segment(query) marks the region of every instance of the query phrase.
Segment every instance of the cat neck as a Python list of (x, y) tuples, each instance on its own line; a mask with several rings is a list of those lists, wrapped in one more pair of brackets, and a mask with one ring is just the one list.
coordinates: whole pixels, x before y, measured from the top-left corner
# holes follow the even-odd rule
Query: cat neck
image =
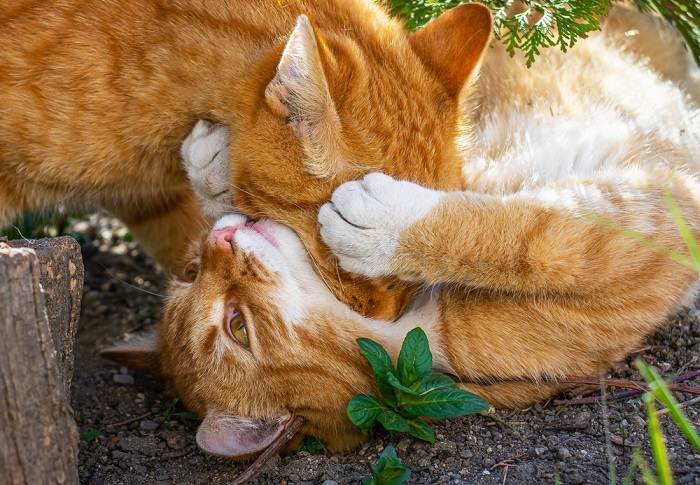
[(449, 373), (454, 373), (445, 351), (446, 344), (443, 340), (442, 329), (443, 324), (439, 290), (427, 289), (420, 292), (407, 310), (401, 317), (394, 321), (367, 318), (355, 312), (348, 306), (338, 301), (329, 291), (306, 311), (308, 315), (325, 315), (320, 321), (326, 322), (335, 329), (344, 329), (340, 333), (348, 345), (355, 345), (355, 339), (362, 337), (369, 338), (379, 343), (384, 347), (395, 363), (404, 339), (407, 333), (417, 327), (421, 328), (427, 335), (433, 357), (433, 368), (437, 371)]

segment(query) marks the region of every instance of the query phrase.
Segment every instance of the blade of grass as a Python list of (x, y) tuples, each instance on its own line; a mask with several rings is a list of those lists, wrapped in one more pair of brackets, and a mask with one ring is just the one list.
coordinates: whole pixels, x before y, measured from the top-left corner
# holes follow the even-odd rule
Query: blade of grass
[(638, 468), (642, 475), (642, 480), (645, 485), (658, 485), (646, 461), (642, 456), (639, 450), (635, 450), (633, 454), (629, 469), (623, 481), (623, 485), (632, 485), (634, 482), (635, 473)]
[(640, 372), (649, 385), (651, 393), (667, 410), (673, 420), (683, 434), (696, 452), (700, 452), (700, 437), (692, 423), (688, 419), (680, 408), (678, 403), (661, 377), (641, 358), (637, 358), (635, 363)]
[(666, 194), (665, 199), (670, 211), (672, 217), (678, 229), (680, 234), (686, 245), (689, 251), (696, 268), (700, 268), (700, 248), (690, 228), (684, 218), (680, 208), (671, 195), (672, 194)]
[(643, 399), (645, 404), (648, 423), (648, 432), (651, 445), (652, 455), (654, 459), (659, 485), (672, 485), (673, 482), (671, 469), (667, 451), (663, 435), (656, 412), (655, 401), (652, 394), (645, 394)]
[(636, 455), (633, 455), (632, 459), (627, 472), (623, 478), (622, 485), (632, 485), (635, 474), (639, 466), (636, 460)]
[(653, 250), (686, 267), (700, 273), (700, 260), (696, 260), (671, 249), (639, 232), (622, 227), (613, 221), (596, 214), (591, 213), (587, 216), (595, 222), (610, 228), (616, 231), (624, 236), (641, 243)]
[(645, 485), (658, 485), (658, 483), (654, 477), (652, 472), (647, 462), (639, 454), (639, 465)]

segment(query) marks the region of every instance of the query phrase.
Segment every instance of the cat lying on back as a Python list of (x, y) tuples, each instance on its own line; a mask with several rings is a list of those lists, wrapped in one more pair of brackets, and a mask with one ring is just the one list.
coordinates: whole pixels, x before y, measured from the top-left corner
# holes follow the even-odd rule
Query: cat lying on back
[(122, 219), (152, 256), (179, 275), (186, 246), (208, 227), (180, 165), (179, 146), (199, 117), (230, 125), (228, 141), (234, 163), (229, 180), (217, 180), (217, 199), (229, 202), (233, 196), (237, 209), (253, 217), (270, 217), (284, 222), (298, 232), (337, 296), (363, 313), (391, 317), (404, 305), (406, 286), (395, 282), (358, 280), (340, 270), (319, 240), (315, 213), (337, 185), (372, 170), (413, 177), (432, 187), (459, 188), (461, 163), (456, 144), (463, 118), (460, 102), (491, 35), (490, 11), (481, 5), (461, 6), (447, 13), (429, 27), (411, 35), (374, 0), (101, 0), (93, 3), (80, 0), (10, 0), (0, 4), (0, 228), (23, 211), (66, 205), (101, 205)]
[[(548, 51), (529, 72), (497, 47), (488, 54), (478, 94), (482, 100), (473, 155), (464, 165), (468, 191), (439, 191), (377, 173), (339, 186), (318, 213), (321, 235), (345, 270), (370, 278), (391, 275), (424, 288), (401, 317), (393, 322), (364, 318), (332, 295), (294, 231), (269, 220), (254, 222), (236, 213), (222, 218), (203, 242), (195, 281), (174, 283), (156, 338), (112, 349), (105, 354), (124, 362), (157, 370), (186, 405), (205, 417), (197, 436), (204, 450), (222, 456), (246, 456), (266, 446), (296, 414), (307, 419), (303, 433), (317, 436), (334, 452), (355, 446), (364, 435), (346, 419), (345, 408), (352, 395), (375, 392), (372, 375), (354, 340), (366, 336), (382, 343), (395, 358), (406, 331), (420, 325), (430, 340), (436, 370), (451, 373), (495, 406), (521, 407), (546, 398), (562, 388), (554, 381), (567, 375), (597, 375), (630, 353), (691, 294), (697, 274), (600, 220), (641, 233), (672, 251), (686, 252), (664, 200), (668, 192), (681, 209), (694, 234), (700, 237), (700, 189), (696, 177), (700, 138), (700, 113), (692, 101), (695, 74), (678, 39), (653, 19), (629, 12), (623, 17), (614, 12), (605, 31), (581, 43), (567, 55)], [(194, 174), (207, 154), (221, 152), (217, 163), (226, 166), (223, 128), (204, 124), (184, 144), (185, 160)], [(639, 28), (641, 38), (662, 42), (670, 66), (685, 63), (685, 74), (665, 68), (664, 59), (639, 57), (647, 51), (621, 34)]]

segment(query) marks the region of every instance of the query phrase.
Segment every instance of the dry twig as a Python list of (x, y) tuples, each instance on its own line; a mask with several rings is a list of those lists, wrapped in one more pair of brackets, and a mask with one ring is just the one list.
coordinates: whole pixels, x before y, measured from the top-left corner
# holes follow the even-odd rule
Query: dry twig
[(302, 417), (296, 416), (284, 432), (270, 444), (270, 446), (262, 452), (259, 456), (250, 466), (247, 470), (246, 470), (233, 481), (231, 485), (242, 485), (254, 479), (262, 470), (267, 462), (274, 456), (294, 437), (304, 424), (306, 420)]

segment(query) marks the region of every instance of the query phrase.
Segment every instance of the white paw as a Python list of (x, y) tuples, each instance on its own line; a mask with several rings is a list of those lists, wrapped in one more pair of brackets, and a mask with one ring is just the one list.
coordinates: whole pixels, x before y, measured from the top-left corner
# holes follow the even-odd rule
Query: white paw
[(191, 132), (183, 142), (181, 152), (185, 169), (192, 186), (200, 201), (205, 215), (215, 219), (226, 213), (232, 212), (232, 192), (230, 187), (229, 170), (229, 130), (227, 126), (214, 124), (204, 120), (199, 120)]
[(330, 202), (321, 207), (318, 217), (321, 228), (321, 237), (338, 259), (342, 268), (348, 271), (369, 277), (377, 277), (390, 274), (390, 264), (400, 240), (401, 233), (410, 226), (428, 214), (438, 203), (443, 193), (409, 182), (399, 181), (380, 173), (373, 173), (366, 176), (361, 180), (346, 183), (335, 189)]

